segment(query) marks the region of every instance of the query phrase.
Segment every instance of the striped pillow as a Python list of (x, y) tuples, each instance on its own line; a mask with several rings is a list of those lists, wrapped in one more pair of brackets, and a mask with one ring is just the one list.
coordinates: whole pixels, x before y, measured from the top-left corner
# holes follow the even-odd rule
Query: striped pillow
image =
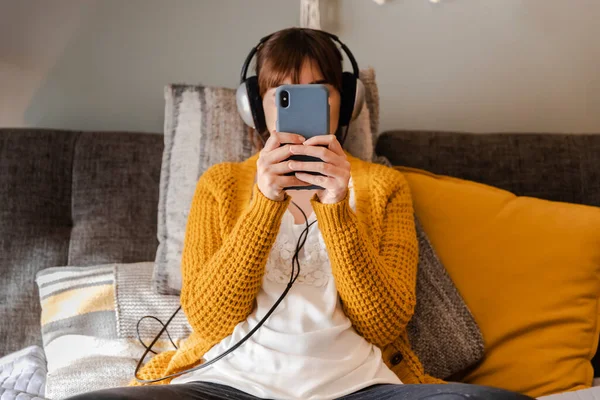
[(43, 270), (37, 274), (36, 281), (38, 285), (42, 310), (41, 321), (43, 343), (46, 348), (53, 340), (66, 335), (85, 335), (108, 339), (117, 339), (115, 304), (115, 275), (114, 266), (107, 265), (98, 267), (56, 267)]
[[(48, 374), (46, 384), (46, 397), (51, 399), (68, 397), (77, 394), (110, 387), (125, 386), (132, 379), (135, 367), (144, 350), (136, 336), (136, 325), (139, 319), (146, 315), (152, 315), (166, 322), (179, 305), (179, 297), (158, 295), (151, 288), (153, 261), (129, 264), (109, 264), (92, 267), (53, 267), (40, 271), (36, 277), (42, 309), (41, 318), (42, 339), (48, 363)], [(182, 311), (167, 328), (177, 346), (192, 331)], [(149, 344), (160, 329), (160, 324), (147, 318), (140, 325), (140, 333), (145, 343)], [(174, 348), (167, 339), (156, 342), (155, 350), (160, 351)]]

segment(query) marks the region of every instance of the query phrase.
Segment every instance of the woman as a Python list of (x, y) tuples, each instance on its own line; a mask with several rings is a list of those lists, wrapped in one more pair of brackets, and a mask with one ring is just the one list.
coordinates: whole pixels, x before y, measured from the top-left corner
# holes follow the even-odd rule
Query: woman
[[(250, 339), (230, 354), (207, 367), (156, 382), (164, 385), (108, 389), (73, 397), (77, 399), (169, 399), (254, 399), (261, 398), (294, 399), (418, 399), (422, 398), (529, 399), (522, 395), (484, 386), (445, 383), (425, 374), (409, 343), (406, 326), (414, 312), (418, 249), (409, 187), (400, 171), (356, 159), (342, 149), (337, 137), (342, 83), (342, 57), (332, 39), (321, 31), (293, 28), (277, 32), (258, 48), (256, 68), (269, 137), (261, 151), (242, 163), (222, 163), (207, 170), (198, 181), (188, 220), (182, 260), (183, 285), (180, 303), (194, 331), (179, 350), (160, 353), (144, 366), (137, 377), (146, 380), (159, 379), (213, 360), (240, 341), (258, 324), (280, 296), (292, 276), (292, 256), (301, 233), (310, 223), (304, 247), (298, 253), (301, 269), (294, 284), (281, 303)], [(306, 139), (298, 135), (275, 131), (276, 111), (273, 89), (282, 84), (325, 82), (330, 92), (330, 134)], [(292, 154), (314, 155), (324, 162), (285, 161)], [(322, 190), (283, 190), (290, 186), (303, 186), (318, 185)], [(326, 176), (315, 176), (301, 171), (318, 171)]]

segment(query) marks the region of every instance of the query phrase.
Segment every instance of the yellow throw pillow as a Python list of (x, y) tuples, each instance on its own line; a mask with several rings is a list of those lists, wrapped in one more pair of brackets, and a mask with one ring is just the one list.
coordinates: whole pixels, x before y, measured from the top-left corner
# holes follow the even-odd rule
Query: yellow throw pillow
[(395, 167), (405, 175), (410, 185), (416, 212), (439, 256), (482, 330), (486, 352), (483, 362), (466, 376), (465, 382), (505, 388), (535, 397), (590, 387), (593, 379), (591, 360), (596, 351), (599, 337), (600, 251), (600, 208), (517, 196), (507, 191), (477, 183), (409, 168)]

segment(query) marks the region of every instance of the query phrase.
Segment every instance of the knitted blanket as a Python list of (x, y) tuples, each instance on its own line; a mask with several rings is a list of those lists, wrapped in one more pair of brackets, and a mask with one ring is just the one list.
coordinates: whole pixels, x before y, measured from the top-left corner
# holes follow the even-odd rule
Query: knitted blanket
[(41, 347), (33, 345), (0, 358), (0, 399), (7, 399), (32, 400), (45, 400), (44, 396), (47, 371), (45, 354)]

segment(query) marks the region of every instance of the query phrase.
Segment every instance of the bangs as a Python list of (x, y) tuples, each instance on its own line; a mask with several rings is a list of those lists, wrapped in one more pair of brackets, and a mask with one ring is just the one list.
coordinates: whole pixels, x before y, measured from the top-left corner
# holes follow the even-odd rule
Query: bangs
[(325, 81), (341, 92), (342, 80), (342, 57), (340, 51), (330, 38), (319, 31), (305, 30), (297, 28), (291, 28), (275, 33), (258, 51), (256, 60), (256, 73), (258, 77), (259, 89), (261, 98), (269, 88), (280, 86), (288, 76), (293, 84), (299, 84), (301, 70), (305, 62), (312, 61), (317, 65)]
[(298, 84), (300, 80), (300, 74), (304, 62), (309, 61), (317, 61), (297, 52), (293, 51), (285, 57), (277, 57), (274, 59), (267, 60), (258, 73), (259, 79), (259, 85), (261, 96), (261, 98), (268, 89), (282, 85), (286, 78), (290, 77), (292, 84)]

